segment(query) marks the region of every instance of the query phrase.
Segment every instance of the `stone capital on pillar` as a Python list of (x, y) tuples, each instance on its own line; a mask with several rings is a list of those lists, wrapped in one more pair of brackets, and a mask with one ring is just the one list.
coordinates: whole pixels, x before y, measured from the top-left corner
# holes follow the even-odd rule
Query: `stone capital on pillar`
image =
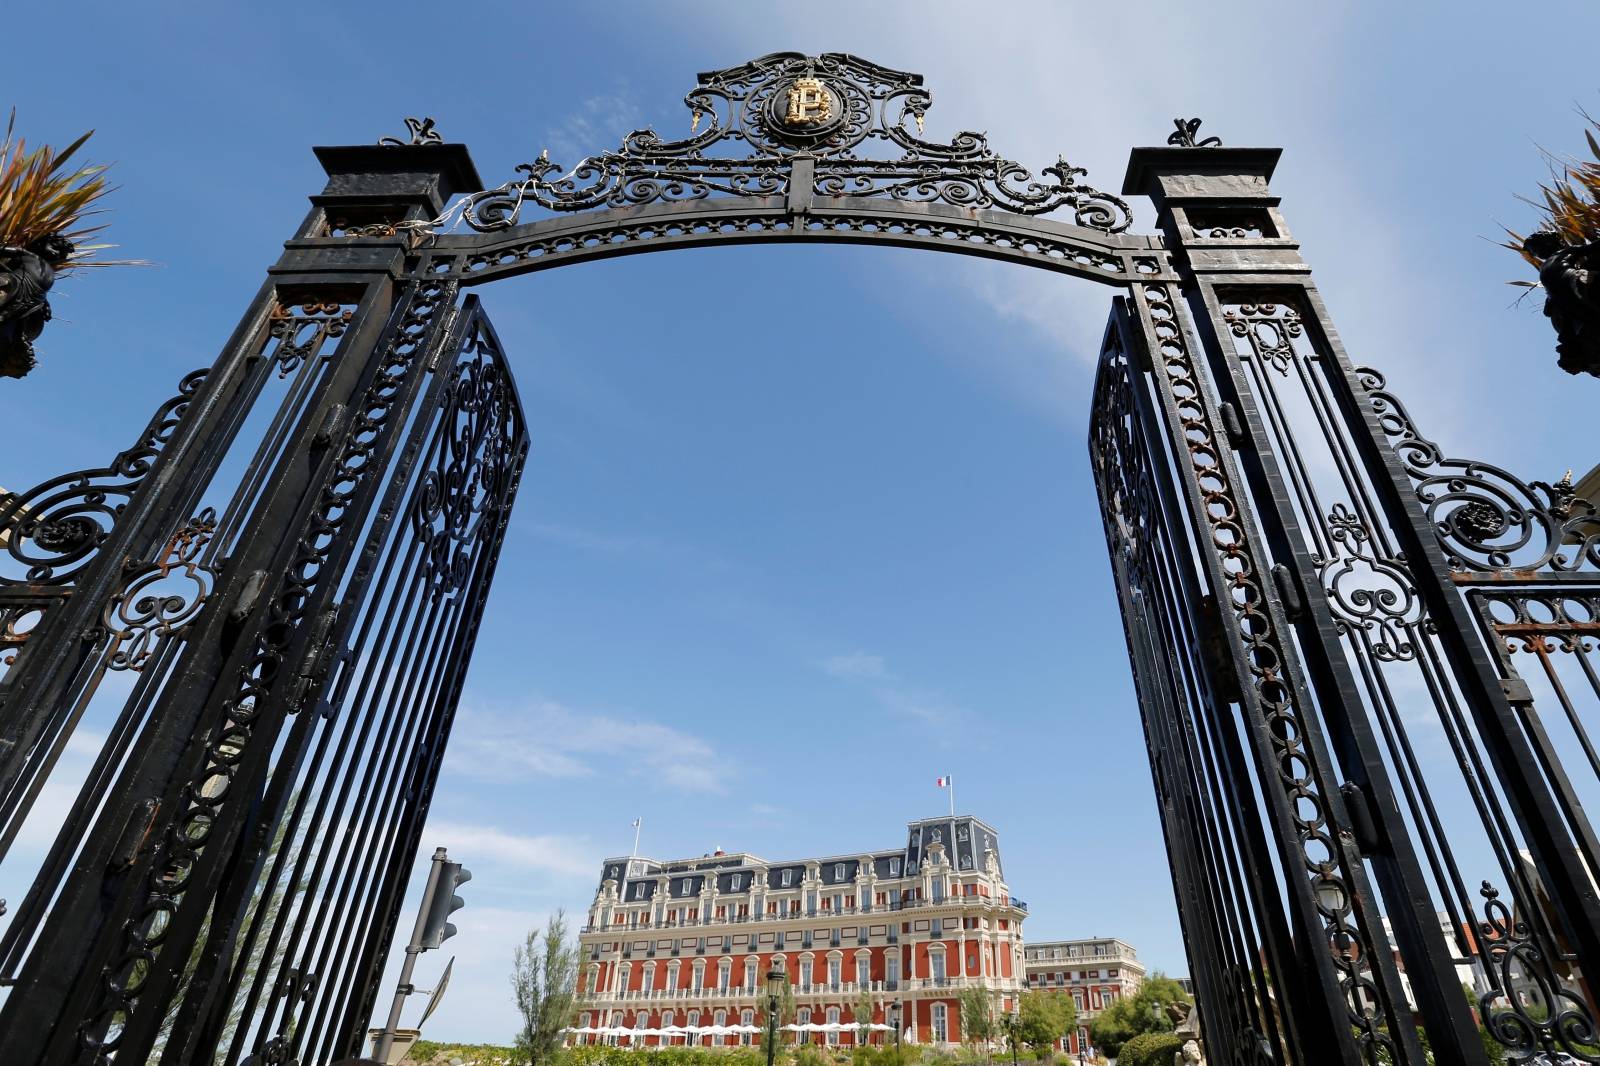
[(317, 146), (312, 150), (328, 175), (327, 186), (312, 201), (321, 205), (383, 202), (416, 204), (436, 216), (454, 194), (478, 192), (484, 188), (465, 144), (432, 144), (428, 145), (377, 145)]
[(1132, 150), (1122, 190), (1125, 194), (1148, 196), (1157, 212), (1157, 222), (1169, 246), (1187, 261), (1196, 276), (1224, 274), (1306, 273), (1297, 242), (1291, 238), (1268, 184), (1282, 153), (1280, 148), (1178, 147), (1141, 147)]

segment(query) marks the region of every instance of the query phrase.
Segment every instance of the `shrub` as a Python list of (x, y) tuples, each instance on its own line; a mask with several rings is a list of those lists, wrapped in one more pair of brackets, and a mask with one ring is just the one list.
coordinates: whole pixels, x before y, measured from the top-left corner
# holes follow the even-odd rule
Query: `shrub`
[(1183, 1041), (1173, 1033), (1146, 1033), (1134, 1036), (1122, 1045), (1117, 1061), (1119, 1066), (1172, 1066), (1176, 1054), (1181, 1050)]

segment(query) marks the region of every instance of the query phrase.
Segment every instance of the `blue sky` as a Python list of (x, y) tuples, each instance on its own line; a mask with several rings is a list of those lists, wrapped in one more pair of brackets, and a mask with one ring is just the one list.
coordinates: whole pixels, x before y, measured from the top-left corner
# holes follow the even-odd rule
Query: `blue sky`
[[(738, 848), (777, 858), (893, 845), (904, 821), (944, 809), (934, 776), (954, 773), (960, 806), (997, 826), (1013, 891), (1032, 905), (1028, 936), (1121, 935), (1154, 967), (1186, 972), (1084, 447), (1088, 385), (1110, 291), (1037, 271), (912, 251), (808, 246), (702, 250), (608, 261), (497, 284), (481, 294), (515, 363), (535, 442), (422, 857), (441, 844), (472, 868), (453, 990), (428, 1030), (435, 1038), (505, 1040), (514, 1023), (506, 981), (512, 942), (557, 906), (582, 919), (602, 856), (628, 851), (633, 817), (644, 815), (643, 852), (662, 857)], [(1285, 147), (1275, 187), (1356, 362), (1379, 366), (1448, 451), (1508, 461), (1537, 478), (1594, 465), (1594, 382), (1561, 375), (1536, 300), (1511, 307), (1519, 262), (1494, 244), (1501, 223), (1524, 225), (1531, 212), (1515, 200), (1546, 173), (1535, 147), (1580, 148), (1578, 107), (1600, 105), (1584, 63), (1553, 60), (1549, 34), (1590, 41), (1600, 26), (1592, 4), (1543, 4), (1537, 21), (1496, 5), (1004, 5), (921, 4), (721, 4), (426, 7), (422, 5), (74, 5), (70, 41), (43, 4), (8, 16), (15, 39), (53, 42), (9, 58), (3, 86), (27, 137), (62, 142), (93, 126), (95, 157), (117, 161), (112, 240), (159, 267), (92, 274), (62, 282), (36, 373), (0, 386), (0, 484), (13, 488), (106, 459), (129, 441), (184, 371), (209, 363), (321, 181), (310, 145), (373, 142), (410, 114), (434, 116), (448, 139), (466, 141), (491, 185), (546, 147), (565, 165), (643, 125), (679, 132), (694, 74), (776, 50), (845, 51), (927, 75), (930, 135), (986, 129), (996, 150), (1035, 168), (1063, 153), (1100, 188), (1117, 189), (1130, 145), (1162, 143), (1175, 115), (1200, 115), (1227, 144)], [(787, 296), (824, 287), (822, 308), (796, 315)], [(448, 950), (418, 969), (425, 986)]]

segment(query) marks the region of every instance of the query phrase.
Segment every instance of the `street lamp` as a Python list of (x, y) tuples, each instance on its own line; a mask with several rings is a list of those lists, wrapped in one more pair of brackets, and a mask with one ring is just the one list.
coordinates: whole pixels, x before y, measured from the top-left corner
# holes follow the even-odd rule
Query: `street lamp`
[(894, 1028), (896, 1050), (897, 1052), (896, 1059), (899, 1060), (901, 1048), (902, 1030), (901, 1024), (902, 1004), (898, 1000), (889, 1005), (889, 1013), (890, 1023)]
[(778, 1028), (778, 1012), (784, 984), (786, 979), (785, 972), (776, 966), (768, 971), (765, 979), (767, 998), (767, 1031), (765, 1037), (767, 1066), (773, 1066), (775, 1057)]
[(1008, 1037), (1011, 1048), (1013, 1066), (1017, 1066), (1018, 1061), (1017, 1036), (1020, 1026), (1020, 1013), (1018, 1007), (1013, 1007), (1006, 1017), (1006, 1025), (1008, 1032)]

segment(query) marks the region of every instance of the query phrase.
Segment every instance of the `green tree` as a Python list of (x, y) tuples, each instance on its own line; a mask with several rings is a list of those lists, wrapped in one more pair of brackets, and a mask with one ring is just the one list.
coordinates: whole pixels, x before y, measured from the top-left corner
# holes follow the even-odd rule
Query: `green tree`
[(975, 1048), (981, 1045), (990, 1046), (997, 1035), (998, 1025), (995, 1010), (996, 1002), (994, 993), (980, 987), (966, 987), (959, 991), (960, 1018), (962, 1042)]
[(1183, 1043), (1177, 1036), (1171, 1033), (1151, 1033), (1135, 1035), (1123, 1044), (1118, 1055), (1118, 1066), (1171, 1066)]
[(853, 1013), (856, 1026), (856, 1047), (862, 1047), (869, 1044), (872, 1031), (870, 1027), (875, 1009), (874, 1002), (869, 991), (863, 990), (858, 997), (853, 1006)]
[[(793, 986), (785, 973), (785, 980), (781, 986), (777, 1007), (777, 1016), (773, 1026), (777, 1034), (777, 1043), (781, 1045), (784, 1039), (782, 1027), (792, 1022), (796, 1014)], [(761, 997), (758, 1021), (766, 1032), (768, 1023), (767, 997), (764, 993)]]
[(1095, 1047), (1109, 1056), (1118, 1057), (1123, 1044), (1135, 1036), (1145, 1033), (1172, 1032), (1173, 1026), (1165, 1008), (1171, 1004), (1189, 1004), (1192, 1000), (1179, 983), (1155, 970), (1145, 980), (1134, 996), (1121, 998), (1103, 1010), (1090, 1022), (1089, 1031)]
[(1023, 992), (1019, 1004), (1018, 1042), (1036, 1051), (1051, 1048), (1056, 1040), (1060, 1039), (1077, 1025), (1076, 1008), (1070, 997), (1061, 992)]
[(541, 1066), (554, 1058), (561, 1045), (561, 1030), (570, 1023), (580, 1003), (576, 988), (580, 964), (580, 949), (576, 942), (569, 939), (564, 911), (559, 910), (548, 919), (544, 932), (529, 930), (523, 943), (514, 949), (511, 983), (522, 1024), (514, 1039), (516, 1061), (527, 1066)]

